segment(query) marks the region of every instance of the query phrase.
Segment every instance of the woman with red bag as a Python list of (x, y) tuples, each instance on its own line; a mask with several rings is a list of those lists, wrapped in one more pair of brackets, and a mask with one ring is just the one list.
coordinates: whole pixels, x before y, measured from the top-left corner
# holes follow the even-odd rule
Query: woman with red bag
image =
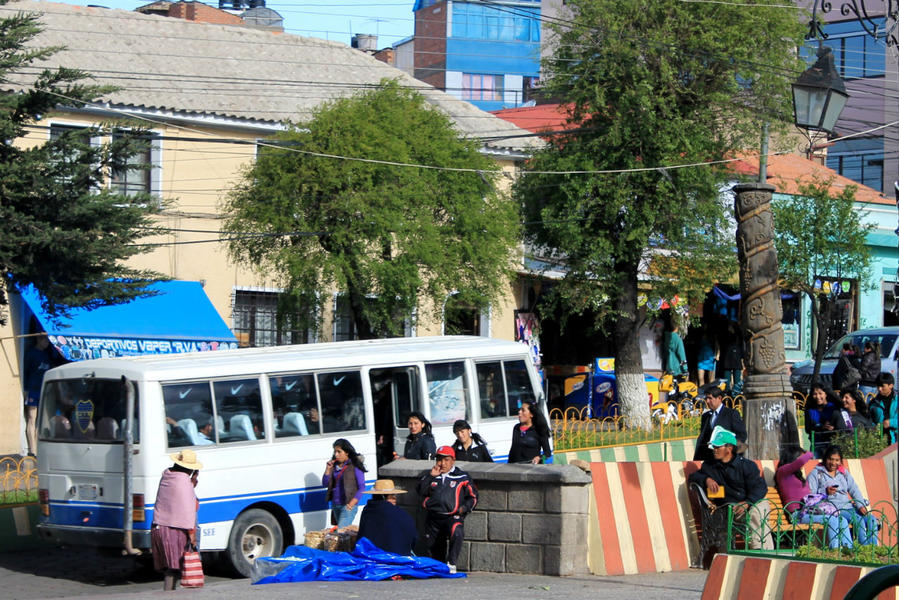
[(153, 521), (151, 529), (151, 543), (155, 569), (164, 573), (164, 590), (168, 591), (175, 590), (181, 578), (182, 560), (186, 548), (196, 546), (196, 529), (198, 502), (194, 489), (198, 472), (202, 467), (193, 450), (187, 449), (170, 455), (174, 462), (173, 466), (163, 472), (156, 496)]

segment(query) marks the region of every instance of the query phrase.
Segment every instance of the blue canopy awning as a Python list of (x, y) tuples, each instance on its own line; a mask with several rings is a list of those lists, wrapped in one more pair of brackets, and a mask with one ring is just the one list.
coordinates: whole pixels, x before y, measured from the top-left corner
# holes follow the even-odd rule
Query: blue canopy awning
[(237, 340), (210, 301), (199, 282), (189, 281), (165, 281), (147, 285), (148, 289), (159, 293), (122, 304), (101, 307), (92, 310), (74, 309), (68, 317), (51, 318), (42, 310), (40, 294), (31, 286), (19, 290), (22, 298), (48, 335), (51, 344), (69, 361), (98, 358), (155, 354), (166, 354), (238, 348)]

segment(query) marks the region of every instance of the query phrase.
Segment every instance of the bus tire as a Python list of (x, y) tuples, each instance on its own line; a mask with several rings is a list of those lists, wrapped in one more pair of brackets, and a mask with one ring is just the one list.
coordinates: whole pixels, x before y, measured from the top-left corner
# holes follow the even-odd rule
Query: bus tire
[(250, 509), (240, 514), (234, 522), (229, 538), (227, 557), (234, 571), (241, 576), (250, 577), (253, 563), (257, 557), (281, 556), (283, 549), (283, 532), (277, 519), (270, 513), (261, 509)]

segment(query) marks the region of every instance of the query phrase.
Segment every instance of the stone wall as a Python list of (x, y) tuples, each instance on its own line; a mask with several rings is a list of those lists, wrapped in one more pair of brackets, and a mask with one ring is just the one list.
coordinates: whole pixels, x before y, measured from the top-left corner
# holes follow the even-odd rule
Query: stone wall
[[(510, 572), (555, 575), (570, 575), (587, 573), (587, 535), (591, 477), (580, 468), (568, 465), (513, 465), (494, 463), (474, 463), (458, 462), (457, 466), (469, 473), (478, 488), (479, 500), (476, 508), (465, 520), (465, 540), (457, 567), (466, 571)], [(397, 486), (410, 492), (399, 496), (398, 504), (414, 516), (421, 532), (425, 516), (416, 489), (417, 481), (433, 466), (431, 461), (400, 460), (380, 468), (378, 477), (393, 479)], [(418, 547), (416, 553), (425, 555), (425, 548)]]

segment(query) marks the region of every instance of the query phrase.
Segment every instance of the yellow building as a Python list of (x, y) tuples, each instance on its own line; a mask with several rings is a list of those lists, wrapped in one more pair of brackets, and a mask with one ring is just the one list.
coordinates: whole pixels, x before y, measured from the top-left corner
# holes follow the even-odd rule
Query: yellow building
[[(430, 103), (448, 114), (463, 134), (484, 140), (482, 151), (498, 160), (510, 183), (517, 166), (540, 142), (525, 131), (410, 77), (401, 71), (339, 43), (238, 27), (200, 23), (133, 12), (38, 2), (12, 2), (0, 7), (0, 18), (22, 10), (40, 14), (44, 30), (33, 45), (65, 47), (41, 66), (66, 66), (89, 72), (95, 82), (119, 87), (96, 104), (75, 110), (63, 108), (33, 124), (21, 144), (40, 144), (63, 129), (137, 118), (154, 133), (151, 148), (142, 159), (153, 166), (147, 171), (128, 171), (123, 180), (110, 182), (122, 189), (140, 189), (168, 200), (157, 222), (168, 231), (153, 251), (135, 258), (131, 265), (160, 272), (174, 280), (198, 282), (220, 318), (242, 343), (263, 344), (337, 340), (352, 337), (336, 290), (322, 330), (311, 340), (302, 332), (285, 336), (274, 327), (276, 285), (236, 266), (228, 259), (226, 245), (219, 241), (221, 200), (256, 153), (256, 142), (283, 128), (286, 121), (302, 122), (312, 109), (328, 99), (351, 94), (390, 77), (420, 91)], [(23, 452), (21, 371), (27, 336), (41, 322), (32, 303), (13, 293), (10, 323), (0, 329), (4, 365), (0, 371), (0, 454)], [(468, 315), (467, 325), (477, 334), (514, 340), (517, 311), (528, 311), (528, 289), (524, 279), (510, 282), (507, 297), (483, 315)], [(89, 347), (114, 353), (114, 344), (102, 340), (158, 336), (173, 340), (178, 332), (148, 333), (148, 324), (168, 317), (148, 310), (142, 319), (130, 319), (132, 329), (93, 333), (100, 340)], [(409, 335), (440, 335), (443, 323), (421, 321)], [(27, 85), (37, 69), (10, 78), (13, 85)], [(203, 307), (187, 303), (181, 307), (189, 316)], [(90, 355), (82, 347), (72, 359)]]

